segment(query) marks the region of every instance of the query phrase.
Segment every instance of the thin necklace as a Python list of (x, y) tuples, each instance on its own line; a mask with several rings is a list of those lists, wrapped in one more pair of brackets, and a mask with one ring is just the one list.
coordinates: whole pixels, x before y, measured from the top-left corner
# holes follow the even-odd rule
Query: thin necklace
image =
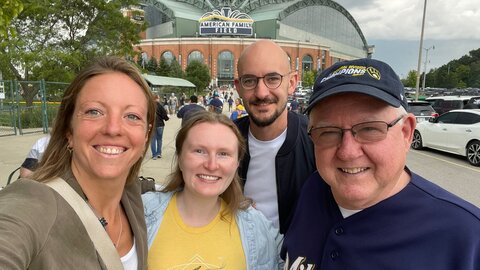
[(120, 207), (119, 205), (118, 210), (118, 215), (120, 222), (120, 231), (115, 244), (114, 245), (117, 249), (118, 247), (119, 241), (120, 241), (123, 230), (123, 223), (121, 219), (120, 212), (121, 205)]
[(89, 202), (88, 197), (85, 201), (99, 221), (104, 229), (106, 229), (106, 227), (108, 224), (107, 219), (106, 221), (105, 217), (99, 215), (97, 212)]
[[(102, 216), (98, 215), (97, 211), (93, 208), (93, 206), (89, 203), (88, 198), (87, 198), (86, 202), (101, 224), (106, 231), (106, 227), (108, 224), (107, 220)], [(119, 205), (117, 209), (117, 217), (119, 218), (120, 222), (120, 231), (116, 241), (114, 244), (115, 247), (118, 247), (119, 241), (120, 241), (123, 230), (123, 223), (120, 216), (120, 210), (121, 206)]]

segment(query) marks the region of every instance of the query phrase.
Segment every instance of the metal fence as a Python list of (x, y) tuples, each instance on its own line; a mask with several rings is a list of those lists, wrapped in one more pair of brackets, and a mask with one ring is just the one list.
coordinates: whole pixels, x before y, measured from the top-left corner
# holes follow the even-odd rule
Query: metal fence
[(55, 117), (64, 91), (69, 83), (40, 81), (12, 81), (0, 80), (0, 136), (4, 136), (33, 133), (47, 133)]

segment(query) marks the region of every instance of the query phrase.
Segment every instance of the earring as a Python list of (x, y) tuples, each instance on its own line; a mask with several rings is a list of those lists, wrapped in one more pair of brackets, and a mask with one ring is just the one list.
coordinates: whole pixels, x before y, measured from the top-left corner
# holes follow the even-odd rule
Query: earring
[(71, 146), (67, 145), (67, 149), (70, 154), (72, 154), (73, 150), (73, 148)]

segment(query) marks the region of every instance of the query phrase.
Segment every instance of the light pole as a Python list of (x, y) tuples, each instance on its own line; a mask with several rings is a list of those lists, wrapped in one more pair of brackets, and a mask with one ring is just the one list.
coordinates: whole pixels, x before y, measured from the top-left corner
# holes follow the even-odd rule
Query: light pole
[(425, 0), (424, 3), (423, 15), (421, 31), (420, 44), (419, 49), (419, 53), (417, 70), (416, 87), (416, 91), (415, 100), (418, 101), (419, 93), (420, 73), (421, 67), (421, 63), (423, 44), (423, 38), (424, 30), (425, 18), (426, 12), (427, 0)]
[(426, 52), (425, 56), (424, 71), (422, 87), (422, 90), (425, 91), (426, 75), (428, 59), (428, 51), (431, 49), (435, 50), (435, 46), (433, 44), (431, 47), (427, 48), (423, 48)]

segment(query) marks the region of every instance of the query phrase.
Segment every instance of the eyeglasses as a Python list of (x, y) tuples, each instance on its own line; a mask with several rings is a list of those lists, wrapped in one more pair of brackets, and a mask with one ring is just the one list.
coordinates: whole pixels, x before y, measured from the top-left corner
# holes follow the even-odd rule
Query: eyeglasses
[(385, 139), (387, 135), (388, 130), (399, 122), (406, 115), (402, 115), (389, 123), (382, 121), (374, 121), (359, 123), (354, 125), (349, 129), (344, 129), (337, 127), (311, 127), (308, 132), (314, 144), (318, 147), (327, 147), (336, 146), (341, 143), (343, 136), (346, 131), (350, 131), (357, 142), (362, 143), (368, 143), (377, 142)]
[(258, 84), (259, 79), (263, 79), (263, 81), (266, 87), (270, 89), (275, 89), (279, 87), (281, 85), (283, 77), (290, 74), (292, 72), (289, 72), (283, 75), (276, 73), (270, 73), (263, 76), (262, 77), (258, 77), (253, 75), (245, 75), (240, 77), (239, 80), (241, 84), (244, 89), (249, 90), (254, 89)]

